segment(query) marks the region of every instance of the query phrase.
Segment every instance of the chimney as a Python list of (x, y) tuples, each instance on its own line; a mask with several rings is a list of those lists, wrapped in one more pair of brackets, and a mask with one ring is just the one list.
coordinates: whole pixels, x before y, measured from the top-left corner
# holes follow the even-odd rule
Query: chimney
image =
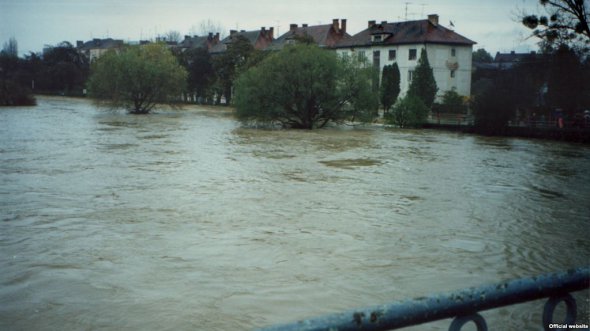
[(84, 42), (82, 41), (77, 41), (76, 43), (76, 47), (79, 48), (83, 47)]
[(212, 40), (213, 36), (213, 33), (211, 32), (209, 32), (208, 36), (208, 40)]
[(271, 39), (275, 38), (274, 37), (274, 27), (270, 27), (269, 30), (269, 34)]
[(290, 29), (288, 29), (292, 32), (296, 30), (297, 28), (297, 24), (290, 24)]
[(429, 16), (428, 14), (428, 19), (432, 25), (437, 26), (438, 26), (439, 16), (436, 14), (430, 14)]
[(303, 28), (307, 28), (308, 26), (309, 25), (305, 23), (303, 24), (302, 25)]
[(381, 21), (381, 25), (383, 25), (387, 24), (387, 21)]
[(376, 23), (376, 22), (375, 20), (372, 20), (368, 21), (368, 28), (369, 28), (373, 27)]
[(184, 38), (185, 40), (189, 40), (191, 37), (189, 35), (185, 35)]
[(219, 32), (217, 32), (214, 37), (214, 41), (216, 45), (219, 41), (220, 37), (220, 36)]
[(346, 33), (347, 21), (347, 19), (341, 19), (341, 30), (343, 34)]
[(333, 23), (332, 24), (333, 28), (337, 33), (339, 30), (339, 19), (333, 19)]
[(237, 32), (237, 30), (230, 30), (230, 36), (232, 36), (236, 34)]

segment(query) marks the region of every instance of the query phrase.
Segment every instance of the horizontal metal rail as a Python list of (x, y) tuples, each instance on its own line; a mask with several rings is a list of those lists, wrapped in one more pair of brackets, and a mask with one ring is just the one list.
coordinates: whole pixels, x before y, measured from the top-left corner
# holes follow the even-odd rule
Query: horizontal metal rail
[(559, 330), (559, 326), (553, 322), (553, 310), (561, 301), (565, 301), (567, 308), (567, 314), (566, 323), (575, 323), (576, 313), (575, 301), (568, 293), (590, 288), (590, 267), (582, 267), (562, 272), (552, 273), (539, 276), (512, 280), (495, 284), (461, 290), (453, 292), (371, 307), (304, 320), (293, 323), (268, 327), (260, 330), (269, 331), (285, 331), (300, 330), (304, 331), (321, 330), (337, 330), (341, 331), (350, 330), (391, 330), (449, 318), (455, 318), (449, 330), (460, 330), (461, 326), (470, 321), (474, 322), (479, 330), (487, 330), (485, 320), (477, 313), (481, 311), (546, 298), (551, 298), (545, 306), (544, 317), (544, 329)]

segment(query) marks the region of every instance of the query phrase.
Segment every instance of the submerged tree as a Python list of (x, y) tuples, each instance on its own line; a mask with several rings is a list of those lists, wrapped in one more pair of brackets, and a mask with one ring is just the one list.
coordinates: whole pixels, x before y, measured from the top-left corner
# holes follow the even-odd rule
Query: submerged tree
[(409, 94), (399, 100), (393, 107), (392, 111), (385, 116), (385, 118), (388, 123), (396, 125), (402, 128), (413, 127), (418, 127), (425, 122), (429, 109), (420, 98), (414, 95)]
[(422, 49), (420, 57), (414, 71), (412, 80), (409, 87), (408, 94), (418, 97), (425, 104), (427, 108), (431, 107), (435, 99), (436, 94), (438, 90), (435, 79), (434, 80), (433, 70), (429, 63), (426, 49)]
[(380, 93), (381, 103), (384, 109), (385, 114), (390, 111), (391, 106), (395, 104), (400, 92), (400, 73), (399, 68), (396, 62), (391, 65), (387, 65), (383, 67)]
[(141, 46), (133, 46), (126, 48), (120, 52), (110, 51), (94, 63), (88, 85), (90, 96), (94, 97), (101, 104), (105, 104), (114, 107), (122, 107), (128, 109), (131, 114), (148, 114), (157, 103), (173, 104), (182, 93), (186, 82), (187, 73), (178, 63), (176, 59), (168, 49), (163, 44), (151, 44)]
[(362, 67), (356, 67), (339, 59), (335, 53), (325, 51), (314, 45), (299, 44), (286, 47), (279, 52), (270, 55), (257, 65), (241, 75), (236, 84), (236, 108), (238, 118), (244, 122), (257, 122), (273, 124), (280, 124), (284, 127), (307, 129), (323, 127), (331, 121), (338, 121), (353, 115), (361, 119), (366, 117), (361, 114), (360, 110), (372, 112), (378, 104), (378, 96), (372, 92), (371, 77), (373, 71), (369, 71)]

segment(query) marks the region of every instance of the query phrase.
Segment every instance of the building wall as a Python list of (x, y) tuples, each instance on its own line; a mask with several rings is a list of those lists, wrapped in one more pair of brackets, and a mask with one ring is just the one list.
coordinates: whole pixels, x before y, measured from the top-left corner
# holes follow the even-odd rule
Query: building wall
[[(433, 69), (433, 72), (438, 89), (437, 98), (440, 98), (445, 92), (454, 88), (459, 95), (469, 96), (471, 92), (472, 46), (468, 45), (420, 44), (411, 44), (407, 45), (376, 45), (369, 47), (358, 48), (336, 49), (339, 55), (348, 55), (363, 54), (372, 64), (374, 60), (374, 52), (379, 51), (378, 57), (380, 72), (382, 72), (383, 67), (397, 62), (400, 72), (400, 95), (404, 96), (409, 87), (410, 83), (409, 78), (410, 72), (414, 70), (418, 62), (422, 49), (426, 48), (430, 65)], [(409, 58), (410, 50), (416, 50), (416, 56), (413, 60)], [(390, 59), (390, 51), (395, 51), (395, 59)], [(453, 78), (450, 74), (454, 70)], [(454, 57), (452, 52), (454, 48)]]

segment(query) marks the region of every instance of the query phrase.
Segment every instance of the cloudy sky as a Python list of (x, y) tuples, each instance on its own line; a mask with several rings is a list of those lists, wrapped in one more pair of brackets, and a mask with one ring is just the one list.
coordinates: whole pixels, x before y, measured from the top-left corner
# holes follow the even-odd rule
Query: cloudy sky
[(130, 41), (153, 38), (172, 30), (178, 31), (182, 35), (199, 32), (200, 23), (210, 20), (224, 27), (222, 34), (228, 34), (229, 29), (250, 30), (273, 26), (277, 38), (277, 30), (281, 34), (286, 32), (290, 23), (327, 24), (335, 18), (347, 18), (348, 33), (354, 34), (366, 28), (368, 20), (385, 21), (401, 21), (405, 19), (423, 19), (429, 14), (438, 14), (440, 23), (448, 28), (451, 20), (456, 32), (477, 42), (474, 49), (484, 48), (493, 54), (512, 50), (527, 51), (536, 50), (536, 40), (528, 38), (530, 31), (517, 22), (518, 13), (524, 10), (538, 12), (537, 0), (253, 0), (245, 1), (229, 0), (0, 0), (0, 40), (2, 44), (12, 37), (17, 39), (20, 55), (42, 51), (44, 45), (54, 45), (62, 41), (88, 40), (108, 37)]

